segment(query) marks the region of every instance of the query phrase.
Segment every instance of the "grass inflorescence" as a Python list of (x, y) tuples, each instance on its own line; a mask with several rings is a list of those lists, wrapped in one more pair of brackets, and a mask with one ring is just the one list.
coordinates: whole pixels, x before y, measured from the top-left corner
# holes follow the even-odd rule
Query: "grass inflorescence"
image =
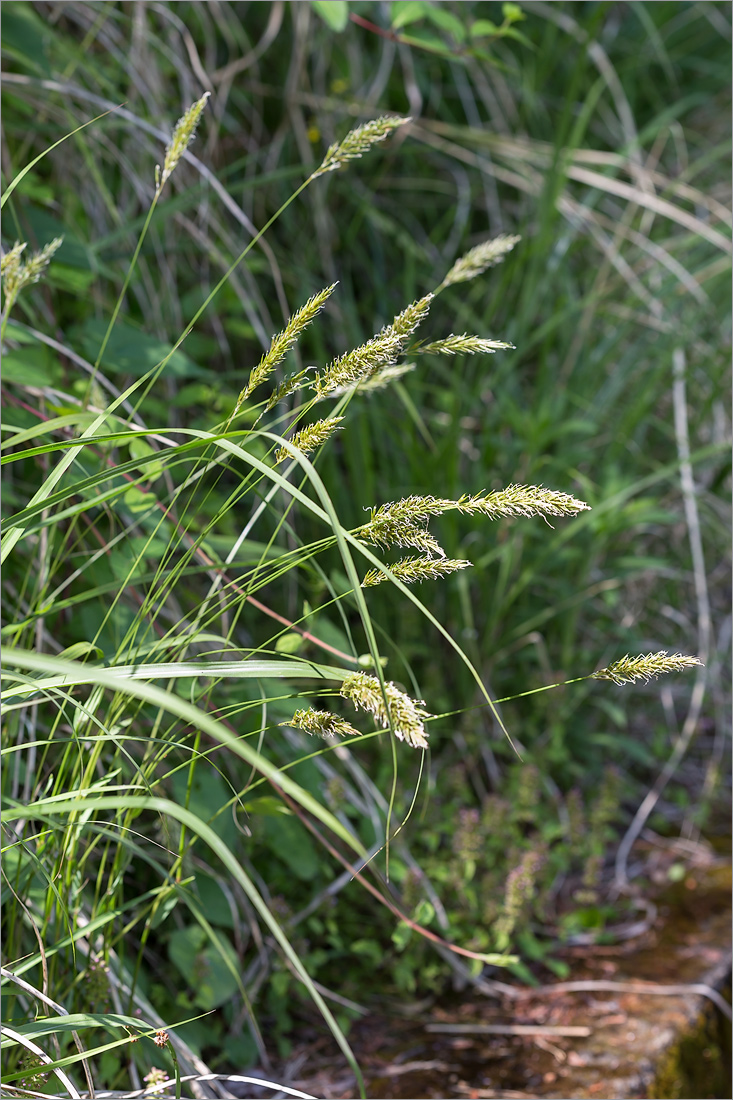
[[(709, 583), (726, 554), (729, 427), (726, 401), (729, 241), (719, 74), (730, 62), (702, 8), (645, 5), (660, 71), (640, 65), (638, 10), (592, 15), (527, 14), (532, 63), (520, 40), (499, 34), (488, 55), (446, 42), (430, 52), (349, 26), (336, 35), (305, 5), (223, 4), (141, 6), (138, 12), (71, 3), (50, 23), (33, 4), (3, 23), (8, 42), (3, 141), (10, 184), (3, 198), (3, 697), (4, 1091), (49, 1076), (54, 1090), (131, 1092), (223, 1066), (265, 1065), (308, 1025), (327, 1029), (361, 1081), (346, 1033), (354, 1003), (384, 992), (414, 997), (475, 980), (488, 958), (528, 980), (539, 959), (559, 971), (556, 944), (621, 902), (626, 855), (645, 822), (694, 834), (713, 816), (725, 766), (719, 584)], [(687, 66), (687, 27), (716, 65)], [(598, 82), (599, 33), (619, 79)], [(560, 42), (574, 67), (572, 100), (556, 61)], [(669, 750), (669, 718), (687, 708), (679, 736)], [(43, 54), (27, 53), (33, 25)], [(668, 675), (663, 707), (655, 679)]]

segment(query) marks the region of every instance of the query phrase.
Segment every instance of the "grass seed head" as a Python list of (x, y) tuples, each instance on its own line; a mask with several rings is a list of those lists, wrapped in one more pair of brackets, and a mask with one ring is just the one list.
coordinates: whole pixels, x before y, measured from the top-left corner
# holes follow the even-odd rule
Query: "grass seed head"
[(0, 273), (4, 279), (9, 278), (16, 272), (20, 265), (22, 253), (27, 246), (27, 242), (16, 242), (13, 247), (8, 251), (3, 253), (0, 263)]
[(259, 363), (251, 370), (247, 384), (238, 400), (238, 405), (249, 396), (256, 387), (267, 379), (273, 370), (285, 357), (287, 353), (294, 345), (302, 332), (314, 319), (323, 307), (338, 284), (334, 283), (314, 295), (292, 315), (284, 329), (273, 338), (269, 349), (262, 357)]
[[(441, 578), (455, 571), (467, 568), (472, 565), (471, 561), (458, 559), (423, 557), (425, 558), (405, 558), (389, 566), (391, 573), (404, 583), (408, 584)], [(362, 583), (362, 587), (369, 587), (377, 585), (388, 579), (387, 574), (380, 569), (372, 569), (367, 572)]]
[(329, 148), (320, 167), (313, 174), (313, 178), (341, 168), (349, 161), (359, 158), (375, 144), (382, 141), (396, 129), (411, 121), (410, 117), (392, 117), (384, 116), (363, 124), (350, 131), (342, 141), (332, 144)]
[(449, 285), (474, 279), (490, 267), (502, 261), (504, 257), (520, 240), (521, 236), (503, 235), (481, 243), (472, 249), (456, 262), (445, 277), (441, 285), (441, 289)]
[[(367, 392), (368, 393), (386, 388), (389, 385), (415, 369), (416, 363), (407, 362), (388, 366), (377, 372), (361, 383), (358, 387), (359, 392)], [(333, 395), (336, 395), (335, 390)]]
[(503, 489), (488, 493), (469, 495), (460, 498), (454, 505), (458, 511), (468, 514), (482, 513), (492, 519), (522, 516), (573, 516), (581, 511), (590, 509), (589, 505), (565, 493), (538, 486), (511, 485)]
[(374, 545), (386, 547), (392, 546), (417, 549), (444, 559), (445, 553), (435, 538), (427, 530), (427, 522), (432, 515), (437, 515), (455, 506), (455, 502), (429, 496), (420, 496), (414, 495), (395, 502), (389, 502), (372, 511), (370, 521), (357, 530), (358, 536)]
[(634, 657), (626, 655), (609, 666), (592, 674), (593, 678), (613, 681), (617, 685), (634, 682), (638, 679), (642, 679), (646, 682), (660, 675), (679, 671), (703, 664), (698, 657), (679, 654), (668, 655), (666, 651), (658, 651)]
[(423, 298), (412, 303), (379, 332), (363, 345), (336, 358), (315, 380), (316, 400), (350, 389), (379, 375), (387, 368), (393, 367), (397, 358), (402, 352), (408, 339), (427, 315), (434, 294), (428, 294)]
[(173, 131), (170, 142), (167, 147), (162, 172), (160, 166), (156, 166), (156, 196), (159, 195), (165, 183), (177, 166), (184, 153), (194, 138), (197, 126), (211, 92), (206, 91), (185, 113), (178, 121)]
[(310, 735), (324, 738), (350, 736), (361, 736), (360, 732), (348, 722), (329, 712), (312, 709), (297, 710), (288, 724), (293, 728), (302, 730)]
[[(311, 453), (324, 443), (336, 430), (341, 430), (339, 426), (344, 417), (338, 416), (320, 420), (298, 432), (294, 434), (290, 441), (291, 445), (298, 448), (305, 455)], [(276, 453), (275, 462), (279, 463), (292, 456), (285, 447), (280, 447)]]
[(428, 743), (423, 721), (430, 716), (423, 708), (424, 700), (413, 700), (389, 681), (385, 682), (384, 693), (378, 678), (361, 672), (355, 672), (345, 679), (341, 686), (341, 695), (350, 700), (357, 709), (363, 709), (372, 714), (376, 722), (385, 729), (391, 728), (397, 738), (416, 748), (428, 748)]
[(63, 237), (56, 237), (39, 251), (32, 254), (24, 263), (20, 258), (26, 247), (26, 242), (17, 242), (2, 258), (0, 269), (2, 276), (2, 284), (5, 301), (5, 316), (9, 312), (21, 291), (27, 286), (38, 282), (54, 254), (63, 242)]
[(468, 334), (457, 335), (451, 334), (443, 339), (409, 349), (412, 354), (445, 354), (449, 355), (466, 354), (490, 354), (498, 350), (515, 349), (513, 344), (501, 341), (489, 340)]

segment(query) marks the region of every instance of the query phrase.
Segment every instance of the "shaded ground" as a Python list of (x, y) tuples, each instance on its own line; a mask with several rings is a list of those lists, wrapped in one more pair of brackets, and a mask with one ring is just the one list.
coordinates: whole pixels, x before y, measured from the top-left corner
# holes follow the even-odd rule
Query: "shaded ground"
[[(720, 992), (730, 1003), (731, 925), (731, 876), (729, 860), (707, 855), (688, 865), (683, 878), (670, 886), (669, 870), (675, 856), (665, 849), (650, 847), (646, 854), (647, 876), (656, 908), (635, 937), (619, 944), (578, 946), (566, 949), (562, 956), (570, 963), (572, 980), (532, 990), (517, 986), (513, 995), (490, 1000), (472, 990), (431, 1007), (419, 1006), (413, 1019), (390, 1012), (369, 1015), (354, 1025), (348, 1036), (365, 1077), (370, 1100), (428, 1100), (432, 1098), (537, 1098), (614, 1097), (704, 1098), (731, 1097), (730, 1018)], [(332, 1041), (313, 1037), (314, 1041), (297, 1052), (279, 1080), (325, 1100), (349, 1100), (359, 1095), (348, 1067), (334, 1065)]]

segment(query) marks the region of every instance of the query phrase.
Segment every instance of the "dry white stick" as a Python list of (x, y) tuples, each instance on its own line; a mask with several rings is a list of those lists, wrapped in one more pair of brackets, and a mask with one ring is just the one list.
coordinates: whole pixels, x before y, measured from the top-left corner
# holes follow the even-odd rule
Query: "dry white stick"
[(628, 982), (600, 979), (602, 980), (583, 980), (557, 983), (549, 985), (517, 990), (517, 1000), (525, 999), (530, 996), (540, 996), (557, 993), (594, 992), (629, 993), (641, 995), (674, 996), (687, 998), (691, 995), (703, 996), (711, 1000), (727, 1019), (731, 1020), (731, 1007), (720, 993), (708, 984), (698, 983), (671, 985), (643, 982)]
[(463, 1034), (515, 1035), (534, 1036), (577, 1037), (583, 1038), (592, 1035), (591, 1029), (586, 1026), (519, 1025), (513, 1024), (477, 1024), (427, 1024), (425, 1030), (432, 1033)]
[(691, 552), (698, 616), (698, 637), (697, 652), (702, 663), (697, 669), (697, 674), (685, 720), (672, 752), (654, 784), (640, 805), (618, 849), (615, 864), (615, 885), (619, 889), (628, 885), (627, 861), (632, 848), (666, 786), (686, 752), (698, 724), (706, 689), (707, 673), (705, 666), (709, 656), (711, 631), (710, 608), (698, 511), (690, 454), (685, 383), (685, 352), (678, 347), (673, 354), (673, 395), (675, 430), (680, 467), (681, 487)]
[[(64, 1006), (55, 1001), (8, 969), (1, 967), (0, 974), (3, 979), (11, 981), (18, 986), (53, 1009), (61, 1015), (70, 1015)], [(78, 1051), (82, 1055), (81, 1062), (86, 1078), (90, 1095), (94, 1095), (93, 1083), (87, 1059), (83, 1057), (85, 1052), (78, 1033), (75, 1029), (71, 1034)]]
[[(54, 1060), (43, 1050), (24, 1036), (7, 1026), (3, 1026), (2, 1034), (13, 1040), (38, 1057), (43, 1064), (51, 1066), (49, 1072), (53, 1072), (59, 1079), (66, 1089), (73, 1100), (81, 1100), (80, 1094), (62, 1069), (52, 1064)], [(29, 1076), (34, 1076), (34, 1071), (29, 1071)], [(35, 1071), (36, 1075), (40, 1072), (40, 1068)]]

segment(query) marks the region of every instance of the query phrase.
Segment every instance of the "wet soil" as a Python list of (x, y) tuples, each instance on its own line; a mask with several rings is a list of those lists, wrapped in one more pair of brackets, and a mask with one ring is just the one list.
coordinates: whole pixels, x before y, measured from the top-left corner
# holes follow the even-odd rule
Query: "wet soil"
[[(439, 1004), (413, 1006), (415, 1016), (404, 1018), (411, 1006), (370, 1014), (353, 1025), (348, 1037), (363, 1072), (369, 1100), (479, 1100), (483, 1098), (666, 1098), (714, 1098), (731, 1096), (730, 1045), (731, 876), (729, 858), (714, 858), (686, 868), (683, 879), (670, 885), (668, 859), (649, 853), (646, 888), (657, 912), (638, 937), (619, 944), (576, 946), (559, 953), (571, 966), (571, 980), (531, 989), (517, 985), (510, 996), (487, 998), (470, 989)], [(349, 1067), (334, 1068), (332, 1042), (317, 1040), (291, 1063), (287, 1083), (324, 1100), (351, 1100), (359, 1095)]]

